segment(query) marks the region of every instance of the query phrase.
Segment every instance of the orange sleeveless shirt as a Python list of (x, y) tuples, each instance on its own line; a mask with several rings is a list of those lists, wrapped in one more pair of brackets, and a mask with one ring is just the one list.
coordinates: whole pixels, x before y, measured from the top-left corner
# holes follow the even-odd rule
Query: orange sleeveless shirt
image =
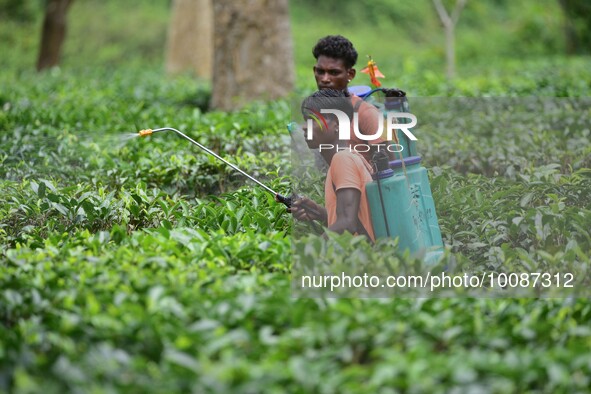
[(371, 173), (372, 169), (368, 162), (359, 153), (343, 150), (335, 154), (332, 159), (327, 175), (325, 183), (325, 205), (327, 210), (328, 224), (330, 226), (335, 223), (337, 218), (336, 211), (336, 191), (347, 188), (352, 188), (360, 191), (361, 195), (358, 218), (373, 242), (375, 239), (365, 188), (365, 184), (372, 181)]

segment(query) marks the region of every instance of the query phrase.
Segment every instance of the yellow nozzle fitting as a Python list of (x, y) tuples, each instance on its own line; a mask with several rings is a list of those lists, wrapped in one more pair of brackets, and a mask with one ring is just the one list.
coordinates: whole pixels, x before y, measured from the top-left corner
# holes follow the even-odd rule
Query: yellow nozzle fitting
[(139, 132), (139, 136), (142, 137), (152, 134), (154, 132), (150, 129), (146, 129), (144, 130), (140, 130)]

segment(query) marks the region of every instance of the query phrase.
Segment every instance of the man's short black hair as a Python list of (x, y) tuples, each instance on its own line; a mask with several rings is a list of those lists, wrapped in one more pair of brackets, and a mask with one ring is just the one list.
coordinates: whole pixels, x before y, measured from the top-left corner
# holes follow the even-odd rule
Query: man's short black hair
[[(309, 116), (311, 110), (319, 112), (323, 109), (334, 109), (342, 111), (352, 120), (354, 111), (350, 97), (347, 91), (331, 89), (323, 89), (317, 91), (302, 101), (301, 109), (302, 113), (305, 117)], [(331, 116), (330, 113), (324, 116)]]
[(331, 58), (343, 60), (344, 64), (346, 68), (352, 68), (356, 63), (358, 56), (358, 54), (353, 45), (348, 39), (340, 35), (330, 35), (320, 39), (312, 50), (315, 59), (322, 55)]

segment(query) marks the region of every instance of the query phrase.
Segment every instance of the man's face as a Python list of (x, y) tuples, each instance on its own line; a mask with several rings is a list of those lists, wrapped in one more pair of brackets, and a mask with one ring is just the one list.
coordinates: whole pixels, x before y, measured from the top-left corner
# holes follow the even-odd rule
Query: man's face
[(350, 79), (351, 81), (355, 76), (355, 69), (345, 67), (343, 60), (328, 57), (321, 55), (317, 58), (317, 62), (313, 69), (318, 89), (320, 90), (329, 88), (337, 90), (342, 90), (346, 89)]
[[(306, 138), (306, 142), (309, 148), (314, 149), (318, 148), (322, 144), (334, 144), (337, 139), (338, 141), (338, 123), (337, 119), (331, 116), (324, 117), (327, 122), (326, 126), (321, 122), (319, 122), (313, 119), (311, 123), (313, 128), (311, 141)], [(304, 136), (307, 136), (308, 122), (303, 126)]]

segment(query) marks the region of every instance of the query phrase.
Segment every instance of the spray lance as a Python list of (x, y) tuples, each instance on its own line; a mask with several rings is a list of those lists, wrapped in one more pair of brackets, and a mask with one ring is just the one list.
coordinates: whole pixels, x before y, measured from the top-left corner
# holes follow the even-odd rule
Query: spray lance
[(273, 194), (276, 200), (277, 201), (283, 203), (287, 208), (291, 208), (293, 201), (297, 198), (294, 195), (287, 197), (280, 194), (253, 177), (242, 170), (235, 165), (229, 162), (211, 150), (186, 135), (180, 131), (176, 129), (168, 127), (163, 128), (139, 130), (139, 137), (145, 137), (152, 134), (164, 131), (172, 131), (197, 146), (208, 154), (216, 158), (256, 183), (267, 191)]

